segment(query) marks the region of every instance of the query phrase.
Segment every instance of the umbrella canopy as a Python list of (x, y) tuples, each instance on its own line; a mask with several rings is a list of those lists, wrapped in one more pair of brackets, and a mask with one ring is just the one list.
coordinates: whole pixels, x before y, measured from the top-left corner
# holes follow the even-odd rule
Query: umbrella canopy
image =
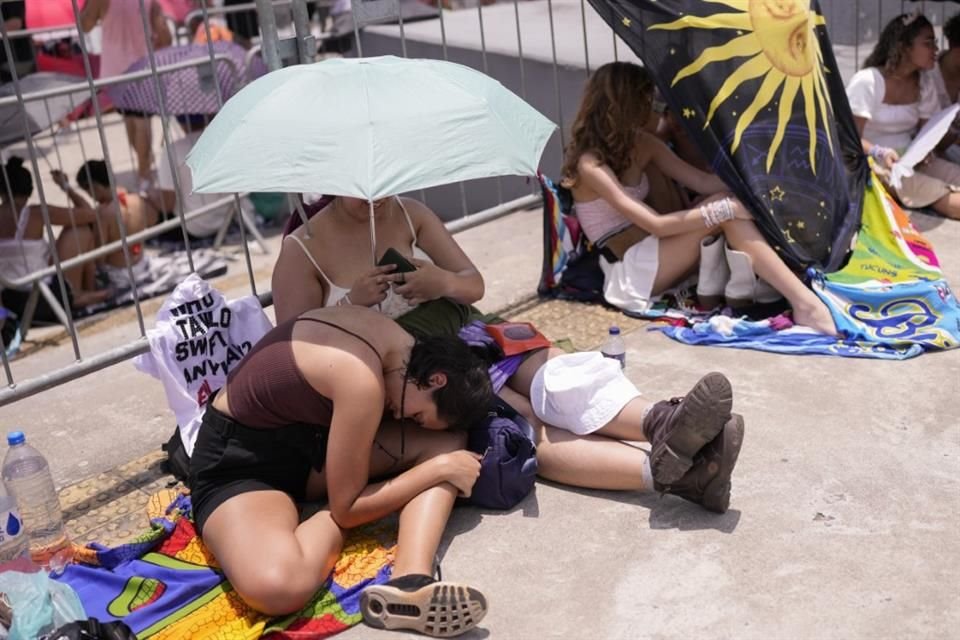
[[(31, 136), (54, 125), (74, 108), (69, 96), (64, 95), (42, 100), (32, 100), (21, 104), (11, 104), (0, 107), (0, 146), (25, 139), (21, 115), (21, 110), (26, 110)], [(40, 91), (55, 89), (70, 85), (77, 87), (79, 97), (73, 101), (82, 100), (87, 87), (74, 76), (54, 73), (39, 72), (27, 76), (20, 80), (20, 90), (24, 95)], [(13, 82), (0, 85), (0, 98), (16, 95)]]
[(207, 128), (187, 158), (196, 192), (278, 191), (283, 192), (316, 192), (372, 199), (463, 180), (500, 176), (535, 174), (542, 150), (557, 126), (492, 78), (465, 66), (437, 60), (418, 60), (387, 56), (375, 58), (331, 59), (308, 65), (299, 65), (272, 72), (252, 83), (235, 95)]
[[(172, 115), (195, 114), (215, 114), (219, 109), (217, 93), (213, 81), (213, 64), (209, 63), (160, 74), (160, 89), (165, 101), (164, 105), (167, 113)], [(266, 68), (259, 56), (251, 58), (249, 73), (246, 67), (246, 50), (233, 42), (220, 41), (212, 43), (213, 55), (224, 54), (229, 56), (234, 65), (221, 60), (216, 61), (216, 77), (224, 100), (235, 94), (249, 78), (265, 74)], [(154, 79), (149, 77), (144, 79), (111, 86), (105, 90), (116, 108), (155, 114), (161, 113), (159, 96)], [(207, 44), (183, 45), (155, 50), (155, 62), (157, 68), (189, 60), (209, 58)], [(129, 73), (151, 69), (149, 57), (144, 57), (132, 64), (125, 72)]]

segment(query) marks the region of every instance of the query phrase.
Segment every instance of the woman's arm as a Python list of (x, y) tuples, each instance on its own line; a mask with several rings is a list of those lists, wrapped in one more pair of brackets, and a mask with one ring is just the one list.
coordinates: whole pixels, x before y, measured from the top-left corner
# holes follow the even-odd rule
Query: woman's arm
[[(341, 528), (350, 528), (375, 520), (398, 510), (420, 493), (445, 481), (443, 456), (426, 461), (387, 481), (369, 484), (369, 463), (374, 440), (383, 415), (384, 385), (380, 373), (372, 368), (376, 363), (345, 353), (334, 358), (326, 357), (324, 365), (316, 368), (314, 374), (304, 371), (309, 382), (320, 388), (328, 388), (334, 405), (334, 412), (329, 432), (326, 460), (326, 471), (329, 503), (332, 517)], [(317, 381), (314, 376), (324, 378)]]
[(854, 116), (854, 120), (864, 153), (872, 157), (885, 168), (890, 169), (899, 159), (899, 154), (893, 149), (874, 144), (863, 137), (863, 130), (868, 119), (860, 116)]
[(150, 7), (150, 16), (154, 47), (159, 48), (169, 47), (172, 43), (172, 35), (169, 28), (161, 6), (158, 2), (154, 1)]
[(278, 324), (312, 309), (323, 307), (326, 295), (323, 283), (316, 273), (316, 269), (309, 261), (295, 241), (285, 237), (272, 276), (272, 293), (276, 320)]
[(659, 137), (643, 134), (639, 144), (649, 145), (651, 152), (651, 159), (661, 171), (681, 184), (700, 194), (709, 195), (728, 191), (728, 188), (716, 174), (705, 172), (689, 164), (674, 153)]
[(84, 33), (90, 32), (97, 24), (103, 16), (109, 0), (87, 0), (80, 13), (79, 17), (80, 27)]
[(628, 220), (649, 233), (658, 237), (665, 237), (684, 233), (704, 227), (704, 220), (698, 208), (666, 214), (658, 214), (645, 204), (637, 201), (625, 192), (620, 182), (607, 165), (599, 163), (596, 157), (589, 153), (583, 155), (578, 163), (579, 182), (605, 200), (616, 210)]
[(471, 304), (483, 298), (485, 288), (482, 275), (449, 232), (439, 217), (425, 205), (417, 201), (405, 198), (404, 203), (417, 231), (417, 243), (433, 260), (434, 265), (418, 262), (418, 274), (407, 278), (409, 290), (397, 289), (402, 294), (411, 293), (413, 298), (420, 300), (427, 300), (446, 297), (464, 304)]

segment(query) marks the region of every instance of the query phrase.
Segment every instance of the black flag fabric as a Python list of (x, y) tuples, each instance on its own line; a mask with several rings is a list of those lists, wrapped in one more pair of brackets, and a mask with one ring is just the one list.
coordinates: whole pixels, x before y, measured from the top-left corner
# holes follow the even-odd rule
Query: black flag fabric
[(714, 170), (751, 211), (761, 231), (787, 263), (795, 268), (815, 266), (829, 272), (840, 267), (860, 220), (861, 207), (868, 169), (817, 0), (589, 0), (592, 6), (649, 68), (663, 97)]

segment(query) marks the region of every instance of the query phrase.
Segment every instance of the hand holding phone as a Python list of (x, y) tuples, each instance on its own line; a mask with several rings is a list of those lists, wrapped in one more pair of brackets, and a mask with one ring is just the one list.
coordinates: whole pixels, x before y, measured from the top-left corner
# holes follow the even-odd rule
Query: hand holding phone
[(377, 265), (384, 266), (388, 264), (392, 264), (396, 266), (395, 273), (406, 273), (416, 271), (416, 266), (395, 249), (391, 247), (387, 249)]

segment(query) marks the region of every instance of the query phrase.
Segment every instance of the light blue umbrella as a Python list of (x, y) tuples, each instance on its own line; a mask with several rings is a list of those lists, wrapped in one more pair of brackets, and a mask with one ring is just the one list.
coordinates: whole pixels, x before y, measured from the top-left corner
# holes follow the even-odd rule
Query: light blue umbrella
[(249, 191), (313, 192), (373, 199), (457, 181), (507, 175), (535, 175), (542, 151), (557, 126), (491, 77), (462, 65), (443, 61), (386, 57), (329, 59), (315, 64), (293, 66), (267, 74), (246, 86), (229, 100), (203, 134), (187, 158), (196, 192), (209, 193)]

